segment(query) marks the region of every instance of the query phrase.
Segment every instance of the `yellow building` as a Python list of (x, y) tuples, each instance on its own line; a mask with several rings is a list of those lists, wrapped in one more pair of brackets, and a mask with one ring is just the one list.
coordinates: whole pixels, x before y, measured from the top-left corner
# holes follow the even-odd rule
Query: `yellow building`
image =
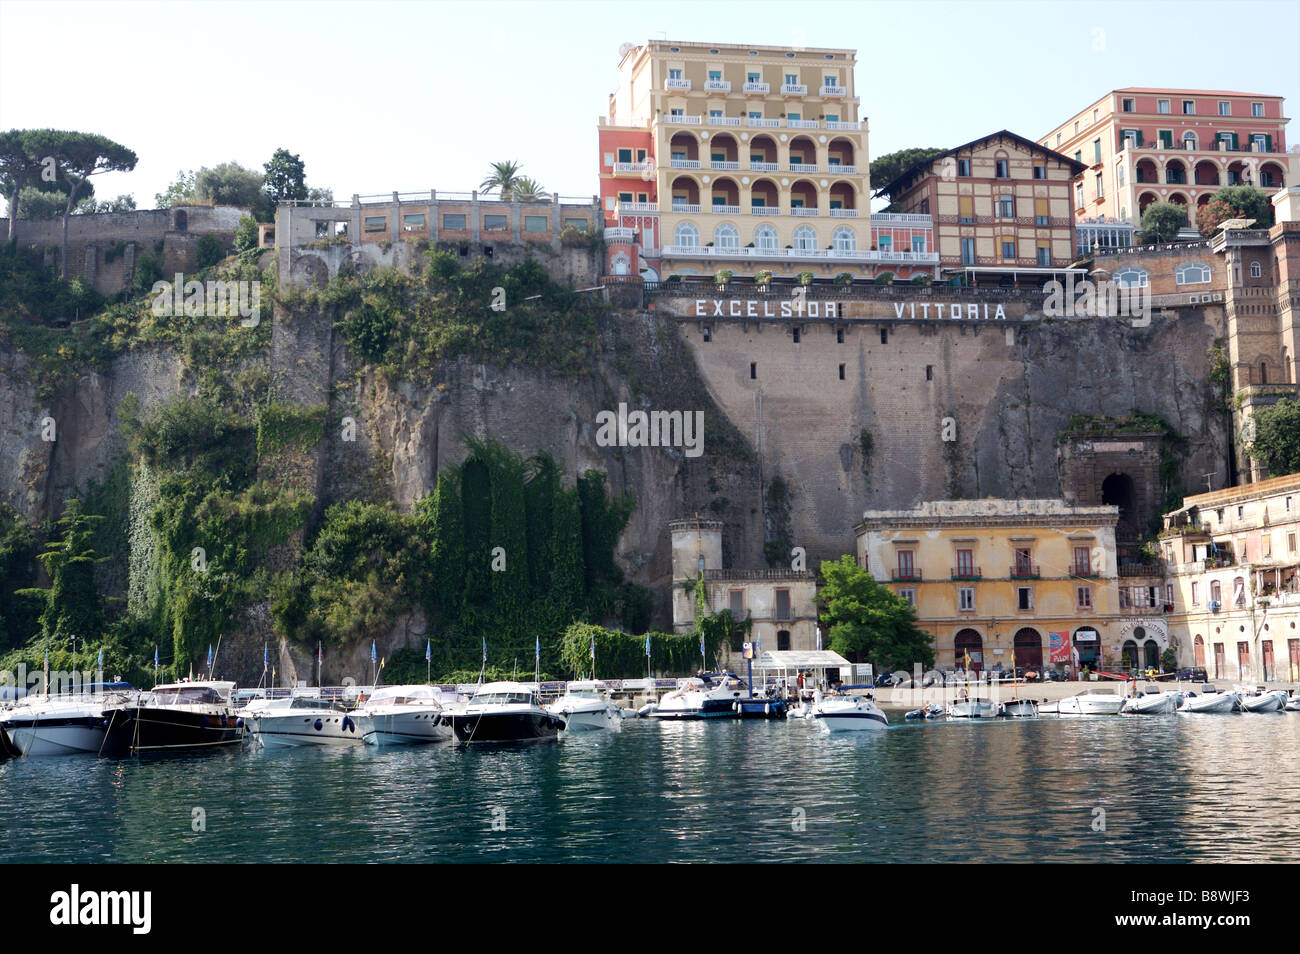
[(1073, 663), (1101, 671), (1118, 669), (1124, 644), (1136, 639), (1143, 643), (1163, 629), (1158, 620), (1122, 613), (1118, 607), (1115, 538), (1118, 510), (1116, 506), (1074, 506), (1058, 500), (988, 500), (930, 501), (910, 510), (867, 511), (856, 528), (858, 562), (876, 578), (915, 606), (920, 626), (933, 636), (937, 667), (965, 669), (967, 657), (974, 670), (1021, 669), (1066, 668)]
[(1210, 678), (1246, 681), (1300, 681), (1300, 474), (1294, 474), (1184, 498), (1183, 508), (1167, 515), (1160, 541), (1166, 566), (1167, 601), (1173, 605), (1169, 623), (1179, 642), (1181, 664), (1205, 667)]
[[(601, 193), (608, 226), (634, 229), (639, 235), (644, 275), (710, 275), (723, 268), (747, 275), (769, 269), (778, 277), (792, 277), (805, 270), (827, 279), (844, 272), (867, 278), (883, 262), (899, 275), (937, 260), (929, 247), (872, 249), (869, 197), (867, 124), (859, 118), (859, 101), (854, 88), (855, 50), (653, 41), (623, 49), (618, 90), (610, 96), (608, 115), (599, 122)], [(927, 223), (913, 223), (924, 238)]]

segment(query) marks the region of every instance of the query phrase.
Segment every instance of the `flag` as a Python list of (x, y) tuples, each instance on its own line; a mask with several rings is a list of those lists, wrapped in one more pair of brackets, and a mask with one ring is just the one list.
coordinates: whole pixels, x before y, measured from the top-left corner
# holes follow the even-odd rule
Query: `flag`
[(374, 640), (372, 640), (372, 647), (370, 657), (372, 665), (376, 663), (377, 659), (376, 645)]
[(431, 662), (431, 641), (427, 639), (426, 644), (426, 651), (425, 656), (426, 662)]
[(318, 662), (323, 664), (323, 649), (322, 645), (320, 641), (318, 641)]
[(482, 660), (484, 664), (487, 662), (487, 657), (486, 642), (485, 637), (483, 637), (482, 648)]
[(103, 652), (102, 648), (98, 651), (97, 662), (97, 671), (102, 673), (103, 669)]
[(647, 659), (651, 658), (651, 642), (649, 633), (647, 633), (645, 643), (645, 654)]
[(154, 666), (155, 670), (159, 668), (159, 659), (157, 646), (155, 646), (154, 661)]
[(823, 647), (822, 642), (822, 632), (819, 626), (816, 629), (816, 647), (818, 651), (821, 651)]
[(268, 648), (264, 642), (264, 674), (269, 671), (269, 663)]
[(595, 656), (595, 647), (594, 632), (590, 638), (590, 654), (594, 662)]
[(707, 662), (705, 638), (703, 632), (701, 632), (700, 639), (700, 648), (703, 664), (707, 667)]
[(210, 643), (207, 656), (207, 667), (210, 671), (212, 664), (212, 647)]

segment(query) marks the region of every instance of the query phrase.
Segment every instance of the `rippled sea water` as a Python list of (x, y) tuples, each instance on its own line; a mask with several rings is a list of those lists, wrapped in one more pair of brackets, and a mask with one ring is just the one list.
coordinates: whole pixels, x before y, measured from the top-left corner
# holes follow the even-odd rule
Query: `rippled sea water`
[[(447, 745), (384, 749), (235, 751), (188, 757), (114, 761), (80, 757), (0, 760), (0, 860), (65, 862), (592, 861), (932, 861), (1245, 862), (1300, 860), (1300, 713), (1014, 720), (893, 725), (885, 732), (828, 735), (809, 722), (665, 723), (631, 719), (613, 733), (574, 734), (559, 743), (519, 748), (456, 749)], [(196, 807), (203, 810), (206, 831), (192, 831)]]

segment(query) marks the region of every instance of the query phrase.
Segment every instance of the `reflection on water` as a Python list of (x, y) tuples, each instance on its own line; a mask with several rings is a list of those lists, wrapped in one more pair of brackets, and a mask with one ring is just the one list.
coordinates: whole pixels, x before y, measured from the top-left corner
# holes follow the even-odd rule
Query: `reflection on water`
[[(555, 745), (459, 750), (449, 746), (237, 751), (164, 759), (117, 761), (73, 757), (0, 761), (0, 861), (597, 861), (813, 860), (938, 861), (1294, 861), (1300, 853), (1300, 809), (1291, 796), (1300, 781), (1300, 714), (1079, 718), (894, 725), (888, 731), (829, 735), (804, 722), (625, 723), (617, 732), (576, 734)], [(195, 808), (203, 809), (206, 831), (192, 831)]]

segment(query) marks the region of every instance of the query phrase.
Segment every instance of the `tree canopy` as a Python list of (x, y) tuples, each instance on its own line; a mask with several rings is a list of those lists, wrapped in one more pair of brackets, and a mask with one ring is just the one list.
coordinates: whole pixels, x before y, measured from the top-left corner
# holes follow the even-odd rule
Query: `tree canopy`
[(1236, 218), (1255, 219), (1255, 228), (1267, 228), (1273, 226), (1274, 218), (1271, 201), (1265, 193), (1251, 185), (1224, 186), (1216, 192), (1205, 206), (1197, 212), (1197, 225), (1202, 235), (1208, 238), (1214, 235), (1226, 220)]
[(932, 667), (934, 659), (931, 637), (918, 626), (915, 611), (909, 603), (875, 581), (867, 571), (859, 566), (854, 556), (847, 553), (837, 561), (823, 561), (821, 565), (822, 584), (817, 598), (824, 607), (823, 618), (829, 623), (830, 648), (848, 658), (858, 661), (868, 661), (887, 669), (909, 669), (915, 663)]
[(1179, 231), (1187, 225), (1186, 209), (1178, 204), (1166, 201), (1157, 201), (1152, 203), (1142, 212), (1139, 227), (1145, 242), (1168, 242), (1175, 239)]
[(911, 147), (886, 154), (872, 160), (870, 164), (870, 179), (876, 190), (875, 195), (889, 197), (892, 202), (893, 196), (884, 191), (885, 187), (914, 164), (931, 159), (947, 151), (939, 147)]
[(1256, 412), (1254, 434), (1250, 448), (1251, 456), (1266, 463), (1270, 475), (1279, 476), (1300, 472), (1300, 401), (1283, 398), (1273, 405)]
[(289, 153), (287, 149), (278, 148), (264, 166), (265, 174), (263, 189), (272, 205), (285, 200), (302, 200), (308, 198), (308, 189), (305, 182), (305, 165), (298, 155)]

